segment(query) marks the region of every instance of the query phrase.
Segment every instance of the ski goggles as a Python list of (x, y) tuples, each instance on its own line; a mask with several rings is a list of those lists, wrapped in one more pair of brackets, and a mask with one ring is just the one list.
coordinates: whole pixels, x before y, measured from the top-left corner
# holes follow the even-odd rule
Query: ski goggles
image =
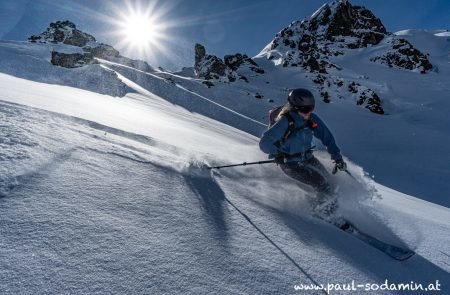
[(293, 108), (295, 111), (299, 111), (301, 113), (306, 114), (312, 112), (314, 109), (314, 105), (309, 105), (305, 106), (293, 106)]

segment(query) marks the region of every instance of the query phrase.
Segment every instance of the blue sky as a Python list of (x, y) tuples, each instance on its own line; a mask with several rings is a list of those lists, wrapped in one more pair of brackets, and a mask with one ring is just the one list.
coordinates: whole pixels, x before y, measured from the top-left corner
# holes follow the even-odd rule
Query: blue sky
[[(145, 7), (152, 3), (156, 6), (154, 11), (161, 13), (160, 22), (174, 25), (164, 30), (165, 38), (159, 42), (163, 45), (161, 51), (149, 48), (150, 52), (139, 52), (120, 43), (122, 37), (113, 32), (118, 29), (111, 23), (111, 19), (117, 19), (118, 13), (125, 11), (126, 2), (135, 5), (136, 1), (126, 0), (0, 0), (0, 38), (10, 40), (25, 40), (28, 36), (42, 32), (51, 21), (68, 19), (74, 21), (80, 29), (93, 35), (100, 41), (116, 46), (123, 54), (131, 57), (145, 59), (155, 66), (162, 66), (172, 70), (192, 65), (194, 57), (193, 47), (196, 42), (205, 45), (207, 52), (221, 57), (225, 55), (240, 52), (253, 57), (270, 41), (276, 33), (295, 20), (300, 20), (310, 15), (326, 1), (312, 0), (173, 0), (158, 1), (140, 0), (141, 7)], [(373, 11), (376, 16), (380, 18), (390, 32), (411, 28), (432, 29), (450, 29), (450, 0), (401, 0), (391, 1), (369, 0), (352, 0), (352, 5), (362, 5)]]

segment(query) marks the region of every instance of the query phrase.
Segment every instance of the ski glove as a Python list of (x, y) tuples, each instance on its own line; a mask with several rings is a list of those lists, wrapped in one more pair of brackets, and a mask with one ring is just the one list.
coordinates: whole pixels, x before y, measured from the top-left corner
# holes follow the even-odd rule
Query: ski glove
[(285, 164), (288, 158), (288, 155), (283, 153), (279, 153), (279, 154), (270, 155), (269, 158), (273, 158), (276, 164)]
[(333, 169), (332, 173), (335, 174), (339, 171), (346, 171), (347, 169), (347, 164), (341, 159), (337, 159), (339, 160), (335, 160), (335, 167)]

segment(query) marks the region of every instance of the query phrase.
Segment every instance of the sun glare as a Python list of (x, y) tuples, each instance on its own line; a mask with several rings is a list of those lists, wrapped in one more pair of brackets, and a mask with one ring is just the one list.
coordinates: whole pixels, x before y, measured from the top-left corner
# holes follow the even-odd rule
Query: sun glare
[(151, 46), (158, 42), (158, 35), (161, 34), (160, 29), (154, 19), (153, 20), (150, 16), (137, 14), (130, 15), (123, 21), (122, 26), (123, 28), (122, 33), (127, 43), (128, 43), (134, 46), (141, 47)]
[(166, 45), (168, 41), (166, 29), (169, 25), (169, 21), (165, 20), (167, 12), (171, 9), (164, 2), (152, 1), (140, 1), (132, 1), (124, 1), (122, 7), (115, 7), (115, 11), (117, 17), (113, 22), (117, 28), (114, 33), (119, 41), (118, 44), (119, 49), (132, 56), (138, 56), (144, 58), (155, 57), (159, 52), (164, 54), (167, 50)]

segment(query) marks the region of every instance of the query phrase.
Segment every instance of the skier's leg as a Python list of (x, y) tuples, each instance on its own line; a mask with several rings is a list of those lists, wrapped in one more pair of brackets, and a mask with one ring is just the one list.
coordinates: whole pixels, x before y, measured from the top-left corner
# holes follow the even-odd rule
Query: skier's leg
[(319, 187), (317, 190), (317, 198), (312, 204), (313, 210), (318, 214), (324, 217), (328, 218), (334, 215), (338, 207), (337, 197), (333, 194), (334, 190), (333, 186), (329, 182), (330, 177), (329, 173), (319, 160), (313, 156), (313, 157), (307, 160), (305, 164), (309, 166), (312, 169), (316, 170), (322, 177), (321, 181), (317, 183)]
[(316, 157), (312, 156), (310, 159), (306, 160), (306, 164), (307, 163), (319, 171), (324, 177), (328, 177), (330, 176), (329, 173), (323, 165)]
[(317, 191), (322, 192), (329, 194), (332, 194), (333, 190), (333, 188), (329, 181), (330, 175), (329, 173), (319, 160), (313, 156), (312, 157), (304, 162), (304, 165), (306, 165), (312, 169), (316, 170), (321, 176), (317, 183)]
[[(316, 191), (324, 193), (331, 193), (330, 185), (328, 183), (327, 179), (315, 168), (316, 162), (308, 160), (303, 162), (296, 162), (288, 163), (280, 165), (284, 173), (290, 177), (301, 182), (312, 186)], [(315, 158), (311, 158), (314, 159), (321, 165)]]
[(337, 208), (337, 203), (332, 194), (332, 190), (326, 178), (323, 174), (318, 171), (322, 168), (327, 173), (325, 169), (319, 161), (314, 157), (304, 162), (298, 162), (288, 163), (281, 165), (281, 168), (285, 174), (292, 178), (301, 182), (312, 186), (317, 191), (316, 198), (308, 200), (313, 210), (317, 213), (328, 216), (332, 215)]

